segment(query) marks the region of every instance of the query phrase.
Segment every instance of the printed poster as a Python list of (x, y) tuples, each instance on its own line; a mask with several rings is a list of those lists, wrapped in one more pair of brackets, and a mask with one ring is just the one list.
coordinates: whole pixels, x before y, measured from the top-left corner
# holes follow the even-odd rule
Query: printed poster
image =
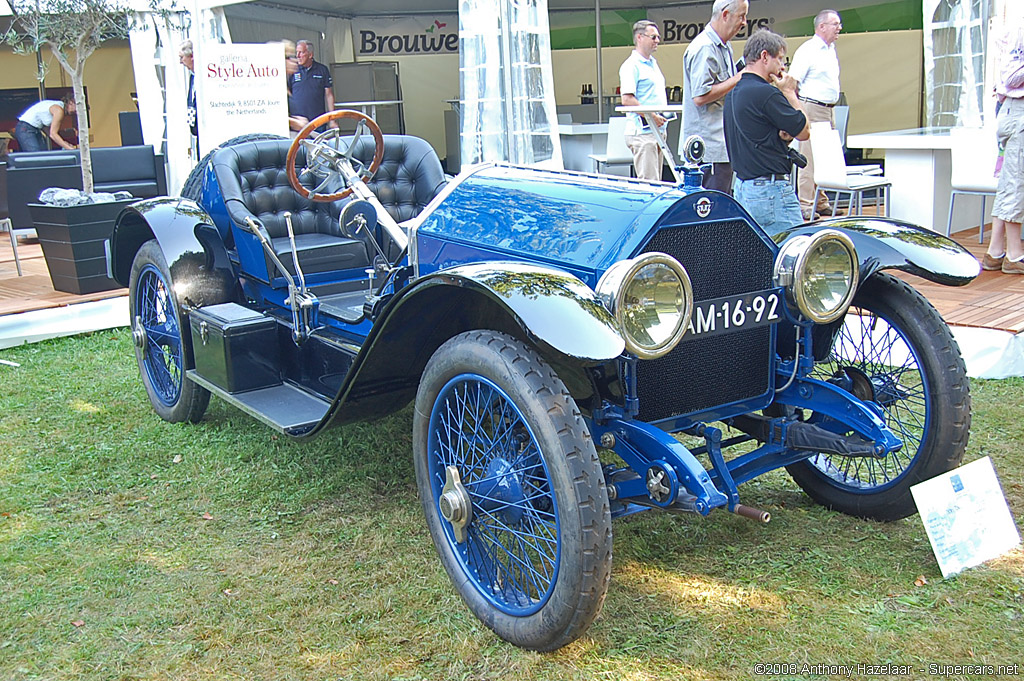
[(985, 457), (954, 470), (913, 486), (911, 491), (944, 579), (1004, 554), (1020, 544), (1020, 537), (1006, 502), (990, 458)]
[(288, 119), (287, 90), (283, 47), (280, 43), (262, 44), (224, 44), (210, 43), (204, 45), (200, 55), (202, 63), (197, 60), (195, 67), (197, 81), (203, 79), (198, 94), (201, 148), (206, 151), (236, 136), (253, 133), (268, 133), (288, 137)]

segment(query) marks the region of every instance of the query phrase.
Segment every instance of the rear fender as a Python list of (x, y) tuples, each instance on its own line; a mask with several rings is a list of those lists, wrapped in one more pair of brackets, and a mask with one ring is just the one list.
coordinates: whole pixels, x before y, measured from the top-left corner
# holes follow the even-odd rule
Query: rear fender
[(144, 243), (154, 238), (158, 241), (169, 269), (178, 299), (189, 306), (201, 306), (240, 299), (239, 286), (222, 241), (209, 216), (197, 203), (186, 199), (163, 197), (136, 202), (124, 210), (118, 218), (111, 239), (111, 269), (116, 281), (127, 287), (135, 254)]
[(829, 220), (801, 226), (775, 235), (774, 240), (780, 244), (791, 236), (813, 234), (824, 228), (836, 229), (848, 235), (855, 245), (860, 261), (860, 281), (865, 282), (875, 272), (886, 269), (900, 270), (940, 284), (952, 286), (962, 286), (971, 282), (981, 272), (978, 260), (962, 246), (949, 238), (924, 228), (896, 220), (881, 218), (850, 217)]
[(558, 373), (577, 399), (593, 391), (585, 369), (620, 357), (625, 346), (612, 318), (591, 289), (574, 276), (553, 268), (517, 263), (490, 263), (457, 267), (423, 277), (399, 292), (383, 309), (361, 349), (326, 419), (309, 436), (332, 422), (344, 423), (393, 412), (412, 400), (426, 363), (440, 345), (451, 337), (475, 329), (492, 329), (520, 338), (532, 345)]

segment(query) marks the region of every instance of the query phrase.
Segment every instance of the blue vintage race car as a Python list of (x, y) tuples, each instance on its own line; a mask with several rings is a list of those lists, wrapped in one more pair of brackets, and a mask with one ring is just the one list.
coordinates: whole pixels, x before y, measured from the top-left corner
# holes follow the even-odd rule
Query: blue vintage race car
[[(902, 270), (943, 284), (964, 285), (978, 275), (978, 262), (955, 242), (921, 228), (888, 219), (853, 217), (806, 225), (770, 238), (730, 196), (702, 190), (694, 167), (681, 185), (489, 164), (447, 179), (432, 148), (415, 137), (383, 136), (372, 120), (354, 112), (334, 112), (314, 121), (295, 139), (238, 140), (210, 153), (185, 184), (182, 197), (141, 201), (121, 215), (112, 239), (111, 267), (118, 281), (129, 287), (135, 354), (151, 403), (162, 419), (200, 421), (212, 393), (296, 440), (311, 437), (331, 426), (391, 413), (414, 401), (412, 453), (426, 521), (442, 561), (461, 596), (477, 617), (503, 639), (538, 651), (561, 647), (584, 633), (599, 612), (611, 574), (612, 518), (651, 508), (708, 515), (717, 507), (767, 523), (768, 513), (740, 503), (739, 484), (782, 466), (814, 500), (845, 513), (888, 521), (914, 513), (910, 486), (959, 465), (967, 444), (971, 413), (964, 363), (944, 321), (919, 293), (884, 270)], [(312, 132), (332, 116), (355, 120), (356, 135)]]

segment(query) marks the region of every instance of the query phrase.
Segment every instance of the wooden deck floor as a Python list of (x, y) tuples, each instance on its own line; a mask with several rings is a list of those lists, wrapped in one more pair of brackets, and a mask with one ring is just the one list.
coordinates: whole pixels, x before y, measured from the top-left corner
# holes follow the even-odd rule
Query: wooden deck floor
[(18, 252), (24, 276), (18, 277), (8, 232), (0, 232), (0, 315), (64, 306), (75, 303), (92, 301), (127, 295), (127, 288), (84, 295), (77, 295), (55, 291), (52, 286), (41, 248), (36, 241), (19, 240)]
[[(999, 272), (983, 272), (975, 281), (964, 287), (947, 287), (931, 283), (909, 275), (904, 276), (933, 303), (949, 324), (1002, 330), (1014, 333), (1024, 331), (1024, 276), (1006, 275)], [(19, 251), (25, 276), (18, 278), (8, 235), (0, 232), (0, 315), (54, 307), (126, 295), (127, 291), (122, 289), (81, 296), (53, 291), (40, 247), (37, 243), (20, 242)], [(987, 245), (978, 244), (976, 229), (959, 232), (955, 235), (957, 240), (980, 258)]]

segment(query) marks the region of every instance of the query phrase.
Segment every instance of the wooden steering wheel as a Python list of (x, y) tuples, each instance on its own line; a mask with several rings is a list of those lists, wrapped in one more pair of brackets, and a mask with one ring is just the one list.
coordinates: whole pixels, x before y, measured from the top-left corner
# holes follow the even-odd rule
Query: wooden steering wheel
[[(368, 180), (380, 166), (384, 151), (383, 135), (379, 127), (372, 118), (360, 112), (352, 110), (336, 110), (322, 115), (307, 124), (292, 142), (287, 154), (286, 169), (288, 179), (293, 189), (305, 198), (320, 202), (332, 202), (348, 196), (354, 189), (350, 186), (339, 192), (322, 195), (319, 190), (333, 183), (339, 176), (348, 181), (354, 176), (361, 182)], [(375, 144), (374, 155), (370, 165), (366, 166), (351, 154), (361, 135), (364, 123), (372, 133)], [(354, 119), (357, 123), (356, 131), (348, 145), (343, 149), (339, 147), (342, 134), (338, 128), (332, 128), (313, 136), (317, 128), (337, 119)], [(317, 187), (311, 190), (302, 185), (295, 167), (297, 152), (301, 145), (306, 148), (306, 166), (301, 172), (311, 173), (323, 179)], [(354, 173), (345, 173), (342, 168), (347, 165)]]

